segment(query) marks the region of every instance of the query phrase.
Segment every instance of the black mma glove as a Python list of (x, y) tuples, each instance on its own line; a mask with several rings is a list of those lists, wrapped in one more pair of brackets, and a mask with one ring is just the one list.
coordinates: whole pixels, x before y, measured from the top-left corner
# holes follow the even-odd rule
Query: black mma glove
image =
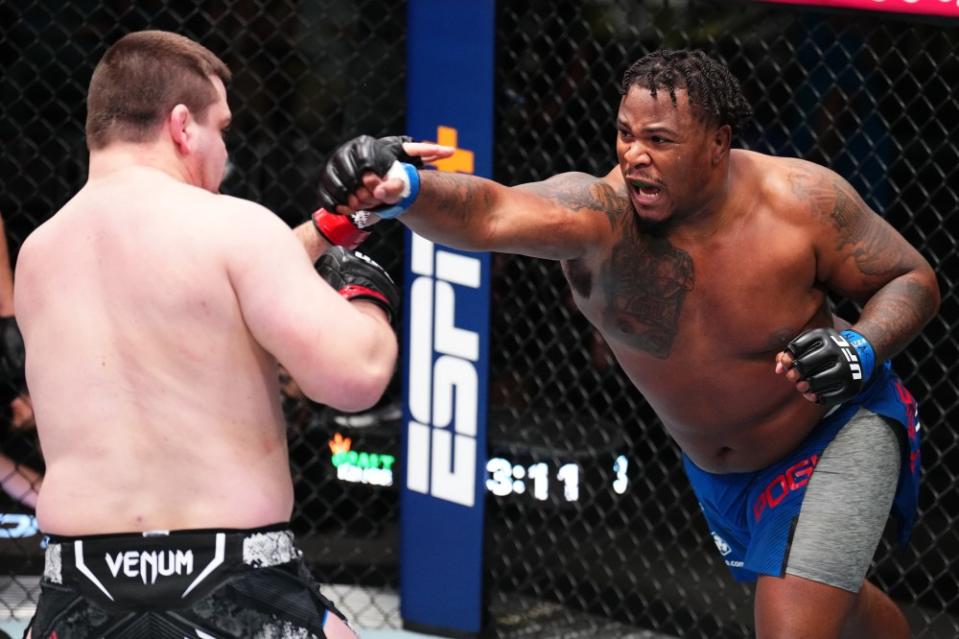
[[(364, 135), (355, 138), (340, 146), (328, 159), (320, 175), (319, 201), (321, 206), (332, 213), (337, 205), (347, 205), (347, 197), (362, 186), (362, 175), (368, 171), (380, 176), (386, 176), (397, 162), (401, 165), (409, 165), (409, 169), (405, 171), (407, 179), (416, 181), (409, 195), (404, 194), (404, 200), (400, 203), (402, 210), (410, 205), (418, 190), (418, 178), (415, 170), (423, 166), (422, 160), (406, 153), (403, 148), (403, 143), (413, 141), (409, 136), (390, 136), (379, 138)], [(395, 217), (400, 211), (390, 215), (379, 215), (383, 217)], [(377, 209), (377, 214), (381, 213), (383, 209)], [(388, 210), (395, 207), (385, 207)], [(402, 177), (399, 173), (395, 177)]]
[(817, 328), (805, 332), (793, 339), (786, 347), (793, 359), (793, 366), (799, 373), (801, 380), (809, 384), (809, 392), (815, 394), (817, 403), (828, 405), (839, 404), (858, 395), (873, 372), (875, 361), (874, 349), (861, 334), (851, 330), (838, 331), (832, 328)]
[(339, 246), (328, 249), (317, 261), (315, 267), (320, 276), (348, 300), (361, 299), (373, 302), (385, 310), (391, 322), (400, 301), (398, 288), (384, 269), (373, 260), (359, 252), (354, 252)]
[(13, 316), (0, 317), (0, 402), (6, 404), (16, 398), (22, 391), (25, 385), (25, 349), (21, 333)]

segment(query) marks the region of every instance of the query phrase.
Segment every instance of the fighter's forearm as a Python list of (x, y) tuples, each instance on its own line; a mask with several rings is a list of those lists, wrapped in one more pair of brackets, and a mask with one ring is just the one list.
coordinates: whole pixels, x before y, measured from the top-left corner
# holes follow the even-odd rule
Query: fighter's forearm
[(309, 257), (311, 262), (315, 262), (326, 250), (330, 248), (330, 244), (318, 233), (312, 221), (310, 219), (292, 230), (304, 247)]
[[(422, 171), (421, 176), (421, 189), (416, 201), (409, 211), (405, 212), (400, 220), (413, 230), (432, 240), (467, 250), (486, 250), (485, 241), (489, 239), (485, 229), (495, 191), (507, 188), (493, 182), (471, 176), (433, 171)], [(304, 247), (311, 261), (315, 261), (331, 246), (317, 231), (313, 222), (308, 220), (292, 230)]]
[(882, 361), (899, 353), (916, 337), (928, 321), (934, 317), (939, 308), (940, 294), (934, 273), (930, 270), (912, 271), (893, 279), (875, 293), (865, 305), (862, 313), (852, 328), (868, 339), (876, 354), (876, 362)]
[[(435, 171), (421, 171), (421, 188), (414, 205), (399, 218), (406, 226), (432, 240), (451, 246), (468, 250), (488, 250), (488, 223), (496, 192), (508, 188), (494, 182), (473, 176)], [(313, 262), (331, 246), (317, 231), (313, 222), (308, 220), (292, 230), (304, 247)]]
[(495, 182), (474, 176), (436, 171), (420, 171), (421, 187), (414, 205), (398, 219), (412, 230), (434, 241), (458, 248), (477, 251), (490, 250), (492, 222), (499, 197), (509, 188)]

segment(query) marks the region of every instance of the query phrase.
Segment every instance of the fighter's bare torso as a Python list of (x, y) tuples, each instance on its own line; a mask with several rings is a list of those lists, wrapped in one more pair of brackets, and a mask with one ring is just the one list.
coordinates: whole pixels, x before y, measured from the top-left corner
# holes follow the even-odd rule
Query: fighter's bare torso
[(18, 313), (22, 314), (28, 348), (28, 381), (34, 401), (47, 471), (37, 510), (41, 527), (48, 532), (69, 535), (176, 528), (247, 528), (288, 520), (293, 505), (275, 361), (250, 337), (226, 268), (228, 236), (250, 213), (247, 205), (181, 183), (154, 169), (133, 167), (89, 184), (25, 243), (18, 264)]
[(580, 259), (562, 262), (577, 306), (604, 337), (623, 369), (655, 410), (674, 439), (698, 466), (716, 472), (740, 472), (761, 468), (783, 456), (805, 438), (826, 410), (803, 399), (790, 382), (774, 373), (776, 354), (805, 329), (833, 324), (822, 283), (817, 280), (817, 260), (807, 219), (815, 215), (798, 195), (804, 163), (733, 150), (730, 178), (737, 181), (732, 191), (743, 195), (723, 212), (719, 223), (692, 230), (681, 227), (655, 235), (641, 229), (625, 196), (621, 173), (616, 169), (590, 189), (606, 203), (604, 208), (613, 231), (609, 245)]

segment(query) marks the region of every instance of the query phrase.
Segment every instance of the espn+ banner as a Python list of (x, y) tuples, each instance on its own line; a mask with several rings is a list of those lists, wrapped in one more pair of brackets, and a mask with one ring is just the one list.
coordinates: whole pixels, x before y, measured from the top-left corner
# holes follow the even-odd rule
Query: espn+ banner
[[(407, 231), (405, 276), (403, 480), (401, 494), (401, 611), (405, 627), (456, 636), (477, 636), (481, 630), (488, 365), (490, 256), (446, 248)], [(407, 130), (415, 139), (432, 140), (458, 148), (453, 156), (436, 163), (439, 170), (492, 175), (493, 111), (494, 1), (452, 2), (445, 0), (411, 0), (408, 5)]]

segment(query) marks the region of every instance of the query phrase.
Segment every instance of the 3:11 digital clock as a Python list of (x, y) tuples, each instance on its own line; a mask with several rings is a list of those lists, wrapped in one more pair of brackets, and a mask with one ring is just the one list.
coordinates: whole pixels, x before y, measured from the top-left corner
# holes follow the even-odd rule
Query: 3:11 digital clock
[[(486, 467), (488, 475), (485, 486), (489, 492), (498, 497), (528, 494), (538, 501), (547, 501), (556, 490), (562, 489), (562, 500), (568, 502), (577, 502), (580, 497), (581, 466), (576, 463), (562, 463), (551, 473), (551, 465), (546, 462), (537, 462), (529, 465), (517, 464), (502, 456), (489, 458)], [(628, 460), (625, 455), (620, 455), (614, 459), (612, 488), (616, 494), (624, 494), (628, 488)]]

